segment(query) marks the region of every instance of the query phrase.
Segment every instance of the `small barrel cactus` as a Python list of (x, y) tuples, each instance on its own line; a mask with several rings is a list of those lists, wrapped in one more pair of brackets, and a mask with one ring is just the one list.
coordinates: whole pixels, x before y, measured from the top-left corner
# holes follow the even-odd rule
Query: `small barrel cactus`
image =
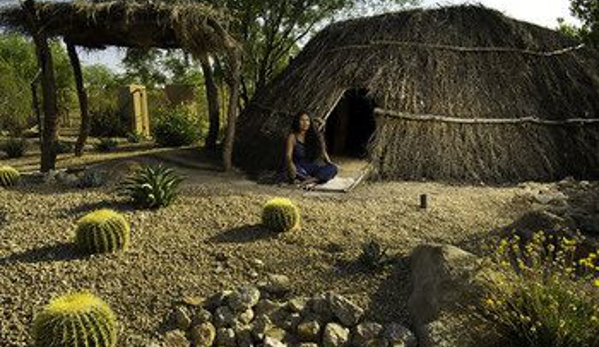
[(0, 166), (0, 186), (3, 187), (7, 187), (14, 186), (18, 181), (20, 177), (20, 175), (19, 171), (9, 166)]
[(35, 318), (33, 324), (34, 347), (115, 347), (117, 339), (116, 318), (108, 305), (99, 298), (87, 292), (80, 292), (63, 296), (52, 300)]
[(78, 222), (76, 232), (75, 243), (80, 250), (87, 253), (98, 253), (113, 252), (118, 250), (125, 249), (128, 245), (130, 237), (130, 226), (126, 219), (120, 214), (114, 211), (106, 209), (102, 209), (88, 214), (82, 217)]
[(274, 198), (267, 202), (263, 209), (262, 216), (262, 222), (265, 227), (275, 232), (284, 232), (296, 230), (300, 229), (300, 214), (298, 209), (289, 199), (283, 198)]

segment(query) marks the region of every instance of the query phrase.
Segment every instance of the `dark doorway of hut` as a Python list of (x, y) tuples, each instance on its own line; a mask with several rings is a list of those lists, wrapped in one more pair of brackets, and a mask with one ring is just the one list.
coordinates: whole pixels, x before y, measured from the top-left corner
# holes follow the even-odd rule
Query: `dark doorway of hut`
[(331, 182), (332, 190), (349, 191), (362, 181), (368, 172), (368, 147), (376, 127), (374, 116), (375, 103), (367, 95), (367, 89), (359, 88), (354, 88), (346, 91), (327, 118), (324, 131), (327, 147), (333, 161), (339, 165), (340, 169), (337, 180)]

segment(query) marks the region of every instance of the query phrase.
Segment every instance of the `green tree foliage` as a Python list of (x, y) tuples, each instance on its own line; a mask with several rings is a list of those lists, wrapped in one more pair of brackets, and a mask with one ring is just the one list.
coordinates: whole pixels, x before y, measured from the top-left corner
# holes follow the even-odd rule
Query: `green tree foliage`
[(558, 18), (558, 30), (573, 37), (596, 47), (599, 47), (599, 1), (595, 0), (570, 0), (570, 9), (572, 14), (582, 22), (582, 27), (577, 27), (565, 22), (563, 18)]
[[(26, 128), (35, 124), (35, 117), (32, 110), (32, 102), (30, 84), (37, 74), (38, 68), (33, 44), (23, 36), (15, 34), (0, 34), (0, 84), (0, 130), (8, 131), (14, 135), (18, 134)], [(73, 107), (76, 101), (72, 71), (65, 48), (59, 42), (53, 42), (51, 46), (53, 57), (55, 62), (56, 78), (59, 100), (60, 111), (64, 113)]]

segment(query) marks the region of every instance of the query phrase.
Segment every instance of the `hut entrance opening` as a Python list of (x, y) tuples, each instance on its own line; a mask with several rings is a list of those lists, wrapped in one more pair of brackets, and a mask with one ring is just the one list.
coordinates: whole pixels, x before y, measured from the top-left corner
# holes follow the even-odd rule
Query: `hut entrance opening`
[(373, 135), (376, 126), (374, 116), (374, 110), (375, 104), (371, 99), (367, 97), (367, 89), (350, 89), (346, 91), (327, 119), (325, 129), (325, 137), (329, 153), (336, 157), (341, 157), (359, 159), (365, 159), (368, 154), (368, 145)]

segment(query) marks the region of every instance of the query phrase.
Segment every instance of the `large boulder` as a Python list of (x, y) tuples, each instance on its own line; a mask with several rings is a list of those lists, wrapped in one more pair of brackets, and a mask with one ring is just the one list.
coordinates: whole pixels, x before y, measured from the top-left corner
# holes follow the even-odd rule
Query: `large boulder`
[[(485, 289), (485, 282), (496, 275), (487, 264), (475, 255), (450, 245), (422, 245), (415, 248), (411, 255), (411, 273), (412, 289), (408, 302), (408, 309), (413, 329), (419, 340), (419, 347), (468, 347), (481, 346), (494, 347), (498, 339), (491, 333), (492, 329), (485, 329), (483, 323), (473, 318), (467, 307), (481, 302), (483, 298)], [(441, 333), (439, 327), (443, 328)]]

